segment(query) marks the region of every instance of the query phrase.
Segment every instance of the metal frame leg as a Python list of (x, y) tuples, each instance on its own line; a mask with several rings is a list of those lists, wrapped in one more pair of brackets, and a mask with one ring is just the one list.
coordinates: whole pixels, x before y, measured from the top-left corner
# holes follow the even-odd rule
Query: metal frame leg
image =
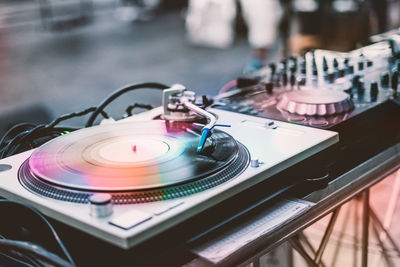
[[(388, 252), (381, 238), (380, 237), (379, 232), (377, 226), (373, 223), (371, 224), (373, 232), (377, 239), (380, 247), (381, 247), (383, 256), (386, 261), (388, 267), (394, 267), (394, 265), (390, 258), (390, 257), (388, 254)], [(378, 266), (376, 265), (375, 265), (373, 266)]]
[[(376, 214), (370, 206), (370, 187), (360, 194), (362, 194), (362, 215), (361, 260), (361, 267), (367, 267), (368, 264), (370, 219), (372, 223), (371, 229), (376, 237), (388, 266), (393, 266), (393, 263), (390, 258), (389, 251), (384, 244), (384, 240), (387, 239), (400, 258), (400, 248), (396, 243), (390, 234), (387, 229), (390, 225), (400, 190), (400, 168), (397, 173), (396, 180), (390, 199), (389, 205), (386, 214), (384, 223), (381, 222)], [(333, 212), (320, 244), (316, 252), (311, 244), (303, 233), (298, 234), (296, 237), (291, 239), (290, 243), (295, 250), (305, 259), (310, 266), (319, 266), (323, 265), (322, 260), (322, 256), (325, 250), (337, 219), (341, 207), (339, 207)], [(358, 239), (357, 241), (358, 232), (356, 226), (355, 231), (355, 260), (357, 257), (358, 245), (357, 247)], [(302, 240), (310, 251), (315, 255), (314, 259), (310, 256), (300, 242)], [(357, 227), (358, 218), (357, 211), (357, 203), (355, 203), (355, 222)]]
[[(303, 247), (305, 251), (307, 247), (311, 252), (313, 256), (314, 255), (316, 254), (316, 251), (308, 239), (307, 236), (305, 236), (303, 232), (301, 232), (297, 235), (300, 243), (301, 245), (303, 242)], [(319, 265), (319, 266), (324, 267), (326, 266), (322, 260), (321, 261)]]
[(369, 225), (370, 213), (369, 200), (370, 194), (370, 190), (369, 188), (364, 191), (363, 206), (363, 213), (362, 234), (362, 257), (361, 266), (363, 267), (367, 267), (368, 265), (368, 252), (369, 232)]
[(378, 227), (385, 233), (386, 237), (394, 249), (397, 253), (397, 257), (398, 255), (400, 258), (400, 249), (387, 229), (385, 229), (382, 223), (377, 216), (373, 209), (371, 207), (370, 211), (372, 220), (376, 225)]
[(294, 249), (302, 256), (305, 261), (306, 259), (307, 264), (312, 267), (318, 267), (318, 266), (314, 261), (310, 255), (306, 252), (297, 238), (291, 238), (289, 241), (289, 242)]
[(316, 250), (315, 249), (310, 242), (303, 232), (299, 232), (297, 236), (300, 242), (304, 244), (303, 247), (305, 247), (309, 249), (314, 256), (316, 252)]
[[(341, 226), (341, 230), (338, 238), (338, 242), (335, 249), (332, 262), (331, 262), (330, 266), (334, 267), (335, 265), (336, 267), (336, 261), (338, 257), (339, 252), (341, 248), (342, 242), (343, 236), (344, 238), (345, 229), (346, 229), (349, 222), (349, 220), (347, 219), (345, 219), (342, 224)], [(356, 210), (356, 205), (353, 203), (348, 201), (346, 209), (347, 208), (345, 215), (344, 214), (345, 218), (349, 218)]]
[[(383, 226), (386, 230), (390, 227), (395, 209), (398, 199), (400, 191), (400, 169), (399, 169), (396, 174), (395, 181), (392, 192), (390, 198), (388, 206), (383, 222)], [(380, 236), (383, 241), (386, 237), (384, 232), (381, 232)]]
[(359, 204), (357, 200), (355, 199), (353, 199), (354, 215), (354, 221), (353, 219), (354, 226), (354, 230), (353, 249), (353, 266), (359, 266), (359, 259), (358, 254), (359, 248), (358, 243), (359, 245), (360, 231), (360, 227), (359, 223), (360, 219), (358, 211), (359, 210), (358, 205)]
[[(290, 243), (295, 250), (299, 252), (299, 253), (307, 262), (311, 266), (325, 266), (322, 261), (322, 257), (327, 245), (338, 217), (341, 207), (339, 207), (333, 211), (329, 222), (324, 234), (317, 251), (313, 248), (311, 244), (308, 240), (306, 236), (302, 233), (291, 239), (290, 238)], [(303, 240), (308, 248), (309, 248), (314, 255), (314, 259), (310, 256), (301, 244), (300, 240)]]
[(314, 260), (318, 266), (321, 262), (321, 261), (323, 253), (325, 250), (334, 227), (341, 208), (342, 207), (338, 207), (337, 209), (333, 211), (331, 218), (329, 222), (326, 230), (322, 239), (319, 247), (316, 253)]

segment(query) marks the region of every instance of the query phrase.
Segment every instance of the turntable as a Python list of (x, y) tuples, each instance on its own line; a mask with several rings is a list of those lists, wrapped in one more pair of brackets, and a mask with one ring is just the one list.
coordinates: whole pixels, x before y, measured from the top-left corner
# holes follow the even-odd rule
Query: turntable
[(194, 94), (181, 86), (175, 86), (164, 91), (163, 107), (110, 124), (95, 126), (75, 131), (56, 138), (35, 149), (1, 160), (0, 183), (0, 195), (5, 198), (23, 201), (35, 207), (47, 216), (125, 249), (136, 246), (172, 227), (173, 227), (261, 182), (265, 182), (276, 174), (327, 148), (338, 141), (338, 133), (268, 119), (239, 114), (232, 116), (230, 112), (215, 109), (207, 111), (195, 104)]

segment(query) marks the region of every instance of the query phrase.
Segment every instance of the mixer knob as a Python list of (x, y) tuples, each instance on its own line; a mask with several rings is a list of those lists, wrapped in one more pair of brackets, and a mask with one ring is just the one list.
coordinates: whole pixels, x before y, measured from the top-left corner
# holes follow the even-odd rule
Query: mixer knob
[(353, 78), (352, 82), (353, 88), (356, 88), (357, 90), (358, 95), (362, 96), (363, 95), (365, 90), (364, 89), (364, 85), (362, 81), (360, 76), (359, 75), (355, 75)]
[(315, 56), (313, 53), (312, 66), (312, 74), (315, 76), (319, 75), (318, 74), (317, 66)]
[(111, 215), (113, 211), (112, 206), (112, 197), (110, 194), (102, 193), (94, 193), (89, 197), (90, 207), (90, 215), (95, 217), (102, 218), (107, 217)]
[(384, 87), (388, 87), (389, 85), (389, 73), (385, 72), (387, 73), (383, 73), (381, 76), (381, 85)]
[(350, 65), (349, 64), (350, 59), (349, 58), (345, 58), (344, 61), (344, 65), (346, 66)]
[(354, 66), (352, 65), (348, 67), (348, 73), (350, 74), (354, 74)]
[(373, 61), (369, 60), (367, 62), (367, 67), (369, 68), (373, 66)]
[(364, 95), (365, 90), (364, 85), (365, 84), (361, 81), (360, 81), (357, 86), (356, 89), (357, 87), (357, 92), (359, 96), (360, 94), (360, 96)]
[(313, 76), (317, 76), (318, 75), (318, 71), (317, 68), (313, 68), (312, 72)]
[(370, 93), (371, 99), (372, 101), (376, 101), (377, 100), (378, 92), (378, 83), (376, 82), (372, 82), (371, 84)]
[(352, 84), (354, 88), (357, 88), (360, 83), (360, 78), (362, 78), (358, 75), (355, 75), (352, 80)]
[(323, 68), (324, 72), (327, 72), (328, 70), (328, 65), (326, 57), (324, 55), (323, 60)]
[(337, 59), (335, 57), (333, 60), (333, 66), (336, 70), (339, 66), (339, 64)]
[(360, 71), (364, 70), (364, 63), (365, 62), (361, 61), (359, 62), (358, 63), (358, 70)]
[(335, 77), (335, 73), (333, 72), (329, 72), (331, 73), (328, 73), (327, 77), (329, 82), (332, 83), (334, 82)]

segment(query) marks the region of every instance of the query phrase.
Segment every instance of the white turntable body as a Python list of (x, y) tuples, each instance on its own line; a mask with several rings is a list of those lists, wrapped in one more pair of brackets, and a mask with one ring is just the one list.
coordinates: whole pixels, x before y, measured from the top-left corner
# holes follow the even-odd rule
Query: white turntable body
[[(101, 218), (90, 215), (90, 204), (79, 204), (62, 201), (45, 197), (31, 192), (21, 185), (18, 176), (18, 171), (23, 162), (30, 156), (33, 150), (0, 160), (0, 166), (10, 165), (10, 169), (0, 170), (0, 195), (5, 198), (23, 202), (34, 207), (44, 214), (59, 221), (125, 249), (132, 247), (177, 224), (258, 183), (319, 152), (339, 141), (338, 133), (293, 124), (245, 115), (214, 109), (207, 109), (218, 117), (218, 123), (231, 125), (231, 127), (221, 129), (233, 137), (247, 148), (250, 154), (251, 162), (245, 170), (235, 178), (212, 188), (189, 196), (170, 200), (137, 204), (113, 205), (111, 215)], [(139, 120), (147, 120), (161, 109), (158, 109), (122, 120), (115, 123), (134, 123)]]

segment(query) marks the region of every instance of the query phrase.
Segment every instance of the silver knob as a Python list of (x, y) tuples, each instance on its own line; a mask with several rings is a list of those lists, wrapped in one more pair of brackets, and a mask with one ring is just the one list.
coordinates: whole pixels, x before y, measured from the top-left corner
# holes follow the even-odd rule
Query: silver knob
[(250, 163), (250, 166), (254, 168), (258, 168), (260, 166), (260, 162), (259, 159), (255, 158), (257, 159), (252, 159)]
[(94, 193), (96, 194), (92, 194), (89, 198), (90, 206), (90, 215), (95, 217), (102, 218), (107, 217), (111, 215), (113, 211), (112, 204), (112, 197), (110, 194), (102, 193)]

